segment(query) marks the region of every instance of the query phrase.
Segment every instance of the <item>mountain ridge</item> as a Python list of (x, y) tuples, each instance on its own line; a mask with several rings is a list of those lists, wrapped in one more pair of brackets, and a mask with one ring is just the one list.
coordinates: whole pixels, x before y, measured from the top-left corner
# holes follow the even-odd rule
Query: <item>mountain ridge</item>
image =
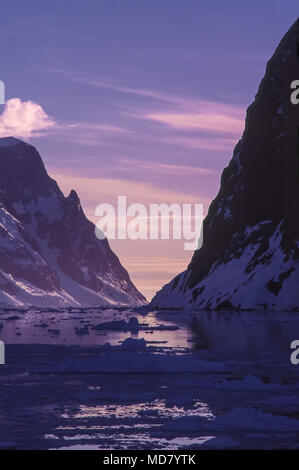
[(299, 41), (299, 18), (281, 40), (268, 64), (254, 101), (247, 110), (243, 136), (236, 146), (229, 164), (223, 171), (218, 194), (210, 206), (203, 225), (203, 247), (195, 251), (187, 270), (177, 276), (153, 297), (150, 305), (157, 307), (187, 307), (205, 309), (280, 309), (297, 310), (299, 306), (299, 294), (295, 291), (299, 278), (299, 166), (298, 141), (299, 116), (298, 108), (290, 102), (290, 83), (299, 77), (299, 61), (297, 49)]
[(72, 190), (66, 198), (53, 178), (49, 177), (40, 155), (32, 145), (11, 137), (0, 139), (0, 285), (2, 289), (0, 296), (0, 303), (17, 306), (29, 305), (44, 306), (88, 306), (127, 305), (134, 306), (143, 305), (146, 301), (133, 284), (128, 274), (110, 247), (107, 239), (100, 240), (95, 237), (95, 225), (86, 218), (76, 191)]

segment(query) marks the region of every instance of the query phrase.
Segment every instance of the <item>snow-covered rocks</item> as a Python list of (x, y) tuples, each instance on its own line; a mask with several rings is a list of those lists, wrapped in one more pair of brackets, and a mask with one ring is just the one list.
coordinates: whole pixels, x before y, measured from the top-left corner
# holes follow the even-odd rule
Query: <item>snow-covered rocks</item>
[(135, 306), (144, 304), (145, 300), (132, 283), (127, 272), (111, 249), (107, 240), (98, 240), (95, 235), (95, 227), (85, 216), (76, 192), (72, 190), (68, 197), (65, 197), (54, 180), (50, 178), (36, 149), (32, 146), (17, 139), (11, 138), (0, 138), (0, 303), (17, 307), (32, 305), (46, 307), (104, 305), (126, 305)]
[(298, 146), (299, 108), (290, 102), (290, 83), (298, 74), (297, 45), (299, 41), (299, 19), (282, 40), (268, 64), (265, 76), (261, 83), (255, 100), (248, 109), (244, 132), (234, 151), (233, 157), (223, 172), (219, 193), (211, 205), (203, 226), (203, 247), (195, 252), (187, 270), (177, 276), (157, 293), (150, 306), (167, 308), (186, 307), (211, 310), (250, 309), (273, 310), (299, 310), (299, 302), (299, 197)]

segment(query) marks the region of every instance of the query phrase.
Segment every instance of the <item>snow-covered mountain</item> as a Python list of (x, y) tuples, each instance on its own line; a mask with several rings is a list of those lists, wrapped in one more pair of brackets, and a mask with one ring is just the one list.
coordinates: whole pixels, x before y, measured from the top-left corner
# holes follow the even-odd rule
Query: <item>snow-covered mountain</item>
[(127, 272), (111, 249), (107, 240), (98, 240), (95, 235), (95, 227), (85, 216), (76, 192), (72, 190), (66, 198), (54, 180), (49, 177), (39, 154), (34, 147), (14, 138), (0, 138), (0, 303), (17, 306), (31, 305), (38, 306), (64, 306), (141, 305), (145, 303), (145, 299), (132, 283)]
[(196, 307), (202, 309), (254, 309), (299, 310), (299, 106), (291, 103), (291, 83), (299, 78), (299, 18), (282, 40), (267, 66), (266, 72), (254, 101), (248, 109), (243, 136), (236, 146), (230, 163), (223, 171), (219, 193), (211, 205), (203, 227), (203, 247), (195, 252), (187, 270), (177, 276), (159, 291), (153, 299), (150, 305), (162, 307)]

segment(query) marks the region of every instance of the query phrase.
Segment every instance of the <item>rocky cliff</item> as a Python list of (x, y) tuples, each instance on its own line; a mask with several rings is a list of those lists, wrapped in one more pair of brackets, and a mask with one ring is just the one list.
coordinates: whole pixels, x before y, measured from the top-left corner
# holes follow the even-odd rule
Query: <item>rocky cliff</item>
[(231, 160), (222, 173), (220, 191), (210, 207), (203, 226), (203, 247), (195, 252), (187, 270), (177, 276), (153, 298), (151, 305), (162, 307), (196, 307), (202, 309), (255, 309), (298, 310), (299, 304), (299, 106), (291, 103), (291, 83), (299, 78), (299, 20), (297, 20), (282, 40), (267, 66), (266, 72), (254, 101), (248, 108), (243, 136), (236, 146)]

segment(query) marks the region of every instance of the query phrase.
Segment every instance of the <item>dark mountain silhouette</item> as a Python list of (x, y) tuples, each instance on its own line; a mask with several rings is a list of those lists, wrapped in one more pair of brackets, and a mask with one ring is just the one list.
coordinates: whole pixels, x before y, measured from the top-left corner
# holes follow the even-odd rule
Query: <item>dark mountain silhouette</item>
[(299, 309), (299, 132), (299, 106), (291, 103), (291, 83), (299, 78), (299, 20), (297, 20), (282, 40), (267, 66), (266, 72), (254, 101), (248, 109), (243, 136), (236, 146), (230, 163), (223, 171), (219, 193), (211, 205), (203, 227), (203, 247), (195, 252), (187, 269), (159, 291), (153, 299), (150, 305), (164, 307), (196, 307), (202, 309), (254, 309)]

